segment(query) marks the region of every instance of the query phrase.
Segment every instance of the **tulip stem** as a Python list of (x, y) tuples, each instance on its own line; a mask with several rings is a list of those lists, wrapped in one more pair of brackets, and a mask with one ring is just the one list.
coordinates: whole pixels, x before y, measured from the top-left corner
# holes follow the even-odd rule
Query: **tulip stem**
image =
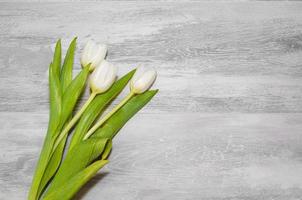
[(97, 94), (96, 92), (92, 92), (90, 96), (85, 103), (81, 108), (71, 120), (59, 135), (59, 136), (56, 141), (53, 147), (52, 153), (52, 155), (62, 140), (65, 136), (66, 135), (67, 135), (70, 130), (75, 124), (79, 119), (85, 110)]
[(98, 128), (104, 124), (104, 122), (105, 122), (115, 113), (124, 105), (136, 94), (132, 92), (130, 92), (123, 100), (108, 113), (90, 129), (84, 137), (83, 140), (85, 140), (89, 138)]

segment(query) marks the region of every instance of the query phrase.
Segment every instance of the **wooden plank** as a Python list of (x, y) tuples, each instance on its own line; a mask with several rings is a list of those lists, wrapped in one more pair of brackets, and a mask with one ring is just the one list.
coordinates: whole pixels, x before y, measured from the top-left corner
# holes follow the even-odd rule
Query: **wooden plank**
[[(39, 4), (39, 3), (2, 4), (1, 9), (2, 16), (0, 20), (1, 35), (0, 48), (0, 61), (1, 69), (0, 90), (1, 94), (0, 111), (47, 111), (48, 107), (47, 89), (47, 68), (51, 58), (51, 49), (56, 39), (63, 38), (65, 48), (72, 37), (79, 36), (79, 53), (87, 39), (108, 43), (109, 47), (108, 59), (116, 64), (122, 73), (139, 64), (156, 67), (160, 75), (156, 86), (161, 89), (159, 97), (150, 108), (151, 111), (203, 112), (302, 112), (302, 59), (301, 54), (302, 16), (301, 12), (302, 4), (298, 2), (285, 2), (271, 3), (267, 2), (233, 3), (220, 3), (194, 2), (190, 3), (124, 2), (117, 4), (112, 2), (92, 3), (79, 2), (70, 4), (66, 3)], [(79, 69), (78, 58), (76, 64), (77, 72)]]
[[(76, 199), (110, 199), (114, 200), (123, 199), (234, 199), (298, 199), (302, 194), (302, 165), (301, 161), (302, 143), (302, 114), (237, 114), (233, 113), (215, 114), (154, 114), (140, 113), (124, 127), (114, 141), (113, 149), (108, 166), (82, 190)], [(24, 199), (31, 181), (33, 170), (43, 141), (45, 129), (47, 125), (47, 116), (43, 114), (21, 113), (1, 113), (0, 117), (1, 131), (0, 139), (1, 143), (0, 199)]]

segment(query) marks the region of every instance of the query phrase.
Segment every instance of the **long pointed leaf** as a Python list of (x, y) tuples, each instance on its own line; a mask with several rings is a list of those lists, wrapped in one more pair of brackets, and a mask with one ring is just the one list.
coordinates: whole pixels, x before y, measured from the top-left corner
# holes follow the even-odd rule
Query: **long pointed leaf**
[(50, 155), (53, 143), (54, 143), (53, 136), (60, 122), (61, 104), (61, 91), (60, 87), (59, 78), (55, 72), (54, 67), (55, 66), (51, 64), (49, 68), (49, 83), (50, 105), (50, 111), (48, 131), (45, 138), (42, 150), (41, 151), (39, 160), (36, 168), (28, 198), (30, 200), (36, 200), (39, 196), (40, 195), (39, 191), (41, 191), (40, 186), (40, 182), (43, 176), (45, 168), (46, 168), (49, 156)]
[(48, 163), (42, 178), (41, 181), (39, 189), (39, 194), (42, 194), (46, 186), (49, 181), (53, 176), (57, 170), (61, 161), (63, 153), (67, 138), (67, 134), (60, 143), (50, 159)]
[(83, 170), (78, 173), (65, 183), (63, 184), (56, 190), (50, 193), (44, 197), (44, 200), (68, 200), (72, 198), (84, 184), (86, 184), (102, 167), (108, 163), (108, 161), (106, 160), (100, 160), (95, 162)]
[(96, 159), (106, 150), (107, 153), (108, 149), (108, 144), (111, 149), (111, 147), (110, 140), (105, 138), (94, 138), (96, 139), (87, 140), (80, 143), (73, 149), (68, 153), (65, 159), (61, 165), (52, 182), (47, 192), (46, 191), (46, 195), (51, 193), (56, 190), (73, 176), (93, 162)]
[(104, 110), (109, 103), (122, 91), (132, 77), (136, 70), (132, 70), (132, 71), (128, 73), (118, 80), (106, 93), (98, 95), (95, 98), (87, 108), (83, 114), (77, 125), (71, 141), (69, 149), (71, 149), (82, 140), (85, 134), (88, 130), (92, 124), (97, 118)]
[(142, 94), (137, 95), (133, 97), (120, 109), (111, 117), (98, 129), (96, 131), (92, 136), (92, 138), (96, 137), (108, 138), (113, 139), (113, 138), (121, 128), (125, 125), (127, 121), (149, 102), (158, 91), (159, 90), (152, 90), (146, 92)]
[[(64, 91), (72, 81), (72, 72), (73, 68), (74, 56), (76, 44), (76, 38), (74, 38), (70, 44), (66, 54), (60, 75), (60, 80), (62, 92), (64, 95)], [(67, 135), (61, 142), (58, 147), (53, 154), (48, 163), (47, 167), (41, 180), (39, 191), (39, 193), (41, 193), (45, 187), (56, 171), (61, 161), (62, 156), (66, 141), (67, 137)], [(59, 126), (57, 131), (60, 131), (60, 129), (63, 125), (63, 123), (60, 123), (60, 126)]]
[(89, 72), (89, 66), (86, 66), (76, 77), (70, 84), (66, 90), (66, 91), (63, 96), (62, 107), (61, 123), (64, 124), (66, 121), (70, 116), (78, 99), (82, 93), (85, 87), (87, 78), (88, 78)]
[(66, 88), (68, 87), (72, 80), (72, 72), (74, 60), (74, 56), (76, 47), (76, 40), (77, 38), (75, 37), (70, 44), (65, 57), (64, 62), (62, 66), (61, 73), (61, 79), (60, 77), (61, 83), (61, 87), (63, 92), (65, 92)]
[[(80, 72), (77, 76), (69, 85), (62, 98), (63, 98), (62, 103), (62, 109), (61, 120), (59, 125), (54, 135), (53, 140), (55, 140), (57, 136), (61, 131), (64, 125), (68, 120), (72, 113), (72, 111), (77, 101), (81, 94), (84, 89), (89, 72), (89, 68), (87, 67)], [(66, 142), (67, 136), (62, 140), (57, 148), (49, 159), (47, 167), (44, 172), (44, 174), (41, 180), (40, 188), (39, 191), (43, 191), (46, 185), (53, 176), (57, 170), (62, 159), (64, 147)], [(69, 78), (65, 76), (64, 78)]]
[(61, 115), (62, 111), (61, 106), (62, 108), (62, 93), (60, 85), (59, 77), (55, 74), (54, 67), (55, 69), (54, 65), (50, 65), (49, 76), (49, 86), (50, 94), (49, 92), (50, 100), (50, 112), (48, 129), (51, 134), (54, 134), (56, 130), (60, 123)]
[(59, 78), (60, 77), (61, 63), (61, 40), (59, 39), (56, 44), (55, 49), (54, 55), (52, 63), (53, 65), (53, 69), (55, 76)]

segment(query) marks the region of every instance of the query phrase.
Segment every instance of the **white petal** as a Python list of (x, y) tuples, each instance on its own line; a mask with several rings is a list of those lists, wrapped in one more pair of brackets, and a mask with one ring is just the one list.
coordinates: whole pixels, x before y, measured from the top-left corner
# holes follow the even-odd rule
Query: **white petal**
[(131, 90), (135, 93), (139, 94), (144, 92), (150, 88), (154, 82), (156, 78), (157, 74), (155, 70), (151, 69), (152, 70), (147, 70), (145, 69), (144, 71), (140, 70), (138, 70), (138, 74), (136, 77), (134, 74), (134, 80), (131, 81)]
[(146, 70), (146, 68), (144, 67), (138, 67), (135, 72), (134, 76), (132, 77), (131, 82), (132, 83), (136, 82), (144, 73)]
[(94, 46), (95, 46), (94, 42), (93, 42), (89, 40), (86, 44), (83, 50), (81, 60), (81, 64), (84, 66), (88, 65), (91, 61), (90, 62), (91, 57), (91, 53)]
[(100, 64), (104, 59), (106, 55), (107, 51), (107, 46), (105, 45), (100, 45), (96, 46), (96, 47), (93, 53), (94, 56), (93, 57), (91, 60), (91, 62), (94, 68), (99, 65), (100, 65)]
[(103, 60), (101, 64), (95, 69), (91, 76), (90, 83), (90, 84), (92, 91), (100, 93), (107, 91), (115, 81), (117, 72), (117, 68), (113, 65), (105, 60)]

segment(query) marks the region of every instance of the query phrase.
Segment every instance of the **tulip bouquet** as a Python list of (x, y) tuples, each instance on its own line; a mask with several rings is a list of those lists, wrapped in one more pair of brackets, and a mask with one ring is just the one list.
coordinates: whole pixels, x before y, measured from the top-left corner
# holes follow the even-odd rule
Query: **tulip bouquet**
[[(40, 199), (51, 200), (64, 200), (71, 199), (83, 185), (89, 181), (102, 167), (108, 163), (108, 157), (111, 151), (112, 141), (114, 137), (130, 118), (134, 115), (151, 100), (158, 90), (149, 90), (156, 78), (156, 71), (152, 69), (148, 69), (138, 68), (131, 71), (117, 80), (117, 68), (109, 62), (105, 60), (107, 49), (106, 45), (98, 45), (92, 42), (88, 42), (83, 51), (81, 59), (82, 71), (73, 79), (72, 74), (76, 44), (76, 37), (71, 43), (62, 64), (61, 63), (61, 41), (59, 40), (56, 44), (53, 60), (49, 67), (49, 83), (50, 111), (48, 129), (36, 168), (28, 198), (30, 200), (36, 200)], [(103, 115), (103, 113), (108, 106), (121, 92), (126, 86), (130, 81), (130, 91), (128, 95), (110, 111)], [(91, 93), (88, 99), (78, 111), (73, 114), (76, 104), (85, 88), (86, 82), (89, 82)], [(68, 137), (71, 137), (69, 145), (66, 144)]]

